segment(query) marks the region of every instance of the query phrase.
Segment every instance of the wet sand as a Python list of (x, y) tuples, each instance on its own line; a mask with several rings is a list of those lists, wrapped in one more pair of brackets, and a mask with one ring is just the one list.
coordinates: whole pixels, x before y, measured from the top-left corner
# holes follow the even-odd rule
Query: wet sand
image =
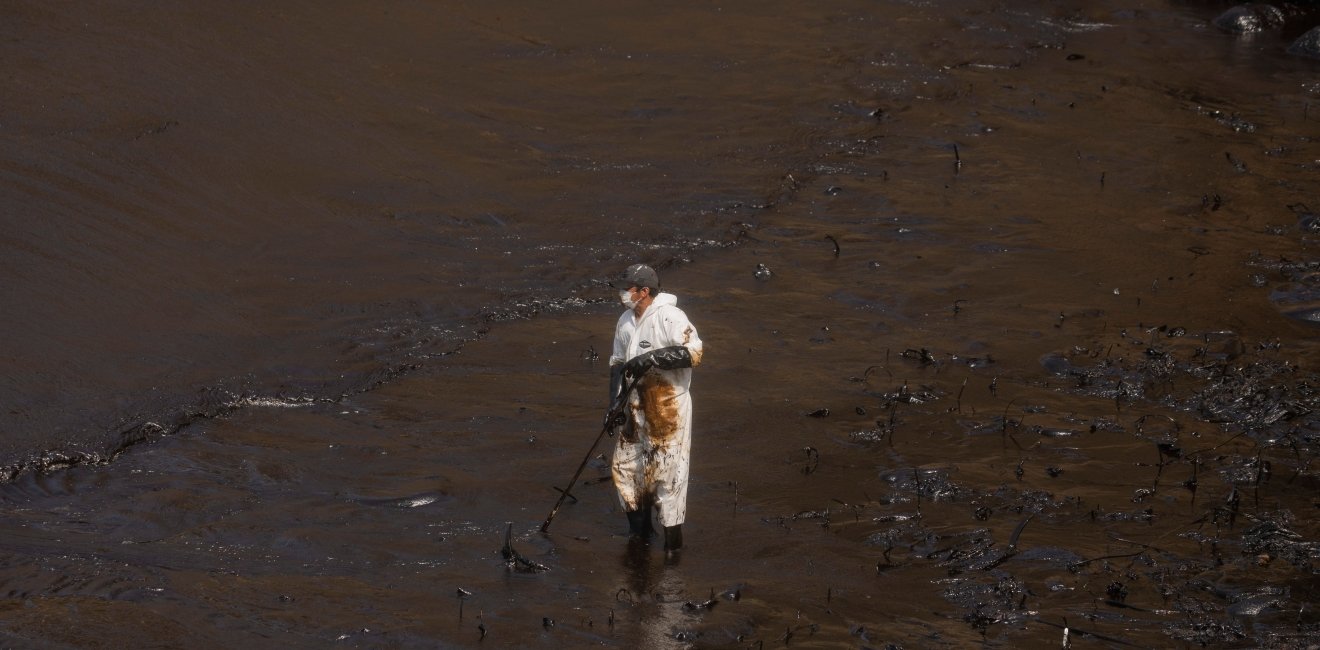
[[(578, 647), (1060, 647), (1307, 647), (1317, 639), (1316, 428), (1316, 232), (1320, 63), (1284, 55), (1285, 36), (1230, 37), (1212, 29), (1214, 2), (1001, 6), (898, 3), (570, 10), (411, 5), (162, 10), (148, 26), (131, 5), (87, 8), (20, 4), (5, 32), (4, 59), (25, 100), (0, 114), (7, 217), (5, 359), (0, 606), (5, 646)], [(546, 535), (536, 531), (599, 430), (615, 301), (595, 281), (637, 259), (654, 263), (707, 344), (695, 381), (694, 465), (683, 553), (630, 544), (607, 474), (608, 438)], [(500, 552), (511, 524), (513, 548), (545, 571), (506, 563)]]

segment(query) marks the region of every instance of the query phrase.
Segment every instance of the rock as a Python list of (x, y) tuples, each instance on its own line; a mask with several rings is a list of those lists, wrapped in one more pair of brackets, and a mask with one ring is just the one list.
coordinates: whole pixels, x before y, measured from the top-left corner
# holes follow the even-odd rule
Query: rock
[(1281, 10), (1271, 5), (1263, 4), (1242, 4), (1231, 8), (1216, 18), (1213, 23), (1216, 27), (1229, 33), (1244, 34), (1250, 34), (1272, 29), (1278, 29), (1284, 25), (1285, 17)]
[(1291, 54), (1316, 58), (1320, 58), (1320, 25), (1310, 30), (1294, 41), (1287, 51)]

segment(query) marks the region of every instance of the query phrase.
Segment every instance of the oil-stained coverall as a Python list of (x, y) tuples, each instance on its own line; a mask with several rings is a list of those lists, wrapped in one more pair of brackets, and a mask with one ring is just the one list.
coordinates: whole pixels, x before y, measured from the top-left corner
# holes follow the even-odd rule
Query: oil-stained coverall
[(681, 546), (680, 524), (685, 520), (691, 445), (692, 403), (689, 391), (693, 366), (699, 365), (702, 355), (702, 340), (672, 293), (658, 293), (639, 318), (633, 309), (626, 310), (618, 319), (610, 362), (615, 377), (626, 368), (625, 383), (637, 368), (642, 368), (635, 387), (627, 396), (626, 421), (620, 429), (612, 464), (612, 472), (620, 502), (637, 534), (639, 525), (649, 532), (651, 507), (655, 508), (666, 533), (666, 549)]

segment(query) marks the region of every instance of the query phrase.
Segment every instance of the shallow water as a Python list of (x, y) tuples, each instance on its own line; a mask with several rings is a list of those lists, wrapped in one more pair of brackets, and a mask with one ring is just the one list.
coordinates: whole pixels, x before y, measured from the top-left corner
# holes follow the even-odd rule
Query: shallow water
[[(251, 6), (11, 3), (0, 26), (0, 57), (14, 96), (0, 107), (4, 373), (0, 386), (1, 638), (11, 647), (166, 646), (426, 647), (443, 646), (797, 647), (1134, 646), (1306, 647), (1317, 639), (1316, 416), (1316, 210), (1320, 210), (1320, 63), (1283, 53), (1306, 11), (1283, 32), (1231, 37), (1209, 24), (1227, 2), (875, 3), (532, 7), (413, 3)], [(708, 351), (695, 379), (694, 476), (681, 557), (630, 544), (606, 474), (607, 438), (546, 536), (536, 531), (598, 432), (615, 302), (598, 280), (639, 259), (654, 264), (700, 330)], [(513, 548), (549, 571), (519, 571), (500, 556), (511, 523)]]

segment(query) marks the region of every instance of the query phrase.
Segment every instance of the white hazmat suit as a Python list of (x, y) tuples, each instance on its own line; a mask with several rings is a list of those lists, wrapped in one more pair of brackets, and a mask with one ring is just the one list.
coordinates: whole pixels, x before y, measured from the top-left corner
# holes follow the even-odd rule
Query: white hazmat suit
[[(685, 520), (691, 444), (692, 404), (689, 390), (692, 368), (662, 369), (654, 366), (643, 374), (627, 398), (632, 435), (619, 435), (612, 463), (612, 472), (622, 508), (631, 513), (655, 506), (661, 526), (678, 526)], [(674, 346), (686, 347), (693, 366), (699, 365), (702, 355), (702, 343), (695, 328), (677, 305), (677, 297), (668, 293), (659, 293), (639, 319), (631, 308), (618, 319), (610, 362), (611, 366), (625, 363), (641, 354)]]

